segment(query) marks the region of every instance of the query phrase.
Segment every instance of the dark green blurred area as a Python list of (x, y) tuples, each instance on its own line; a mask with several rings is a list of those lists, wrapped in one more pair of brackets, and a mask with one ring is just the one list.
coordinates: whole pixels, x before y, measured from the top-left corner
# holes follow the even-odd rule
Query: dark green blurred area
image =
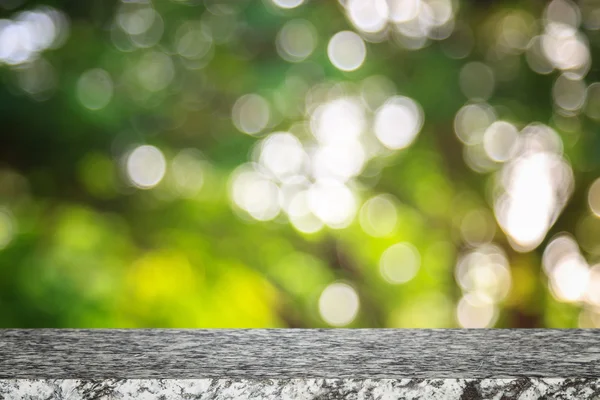
[[(540, 1), (360, 0), (346, 1), (288, 0), (32, 1), (0, 0), (0, 327), (238, 327), (600, 327), (600, 237), (600, 89), (597, 59), (600, 54), (600, 1)], [(341, 31), (356, 32), (338, 49), (333, 38)]]

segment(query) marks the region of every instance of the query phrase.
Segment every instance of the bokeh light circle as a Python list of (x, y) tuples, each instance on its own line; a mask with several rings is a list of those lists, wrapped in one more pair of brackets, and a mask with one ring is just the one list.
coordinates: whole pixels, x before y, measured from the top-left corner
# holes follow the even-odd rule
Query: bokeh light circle
[(156, 147), (149, 145), (143, 145), (134, 149), (127, 157), (126, 166), (127, 174), (131, 183), (135, 186), (141, 189), (149, 189), (155, 186), (161, 181), (165, 174), (166, 170), (166, 161), (162, 152)]
[(317, 44), (318, 36), (315, 28), (308, 20), (293, 20), (286, 23), (279, 32), (276, 39), (277, 50), (280, 56), (287, 61), (294, 62), (299, 62), (304, 60), (311, 55)]
[(344, 326), (350, 324), (355, 318), (359, 309), (359, 297), (354, 288), (347, 284), (338, 282), (330, 285), (325, 288), (321, 294), (319, 300), (319, 312), (324, 321), (333, 326)]
[(376, 136), (382, 144), (389, 148), (394, 150), (406, 148), (413, 142), (420, 131), (423, 125), (424, 116), (421, 107), (413, 100), (407, 97), (401, 96), (394, 96), (378, 109), (375, 116), (374, 129)]
[(351, 31), (342, 31), (335, 34), (328, 43), (327, 52), (329, 59), (334, 66), (340, 70), (348, 72), (356, 70), (364, 63), (366, 56), (366, 45), (362, 38), (357, 34)]
[(269, 121), (270, 115), (270, 108), (268, 102), (261, 96), (257, 94), (248, 94), (239, 98), (235, 103), (232, 110), (232, 119), (234, 124), (239, 131), (251, 135), (257, 134), (264, 130)]
[(407, 242), (401, 242), (388, 247), (383, 253), (379, 261), (380, 271), (383, 277), (389, 282), (395, 284), (400, 284), (405, 283), (413, 279), (419, 270), (421, 259), (420, 255), (415, 246)]
[(591, 210), (595, 216), (600, 217), (600, 177), (591, 184), (588, 190), (588, 204)]
[(111, 99), (114, 91), (111, 77), (105, 70), (97, 68), (87, 71), (80, 76), (77, 85), (77, 94), (80, 101), (85, 107), (91, 110), (98, 110), (107, 106)]

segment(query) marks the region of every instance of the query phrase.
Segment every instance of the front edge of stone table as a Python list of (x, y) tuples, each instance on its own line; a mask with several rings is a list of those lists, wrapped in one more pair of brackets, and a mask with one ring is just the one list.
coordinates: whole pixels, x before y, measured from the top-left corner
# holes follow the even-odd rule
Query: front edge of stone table
[(0, 330), (0, 399), (306, 399), (534, 399), (538, 398), (575, 399), (600, 398), (600, 330), (407, 330), (383, 329), (269, 330), (43, 330)]

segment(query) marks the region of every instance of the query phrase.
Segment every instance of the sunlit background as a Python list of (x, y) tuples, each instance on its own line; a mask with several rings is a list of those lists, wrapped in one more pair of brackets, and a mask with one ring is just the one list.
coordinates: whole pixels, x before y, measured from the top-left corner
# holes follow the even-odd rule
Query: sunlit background
[(0, 327), (392, 327), (397, 328), (600, 327), (600, 68), (600, 0), (511, 1), (439, 0), (115, 0), (66, 1), (0, 0)]

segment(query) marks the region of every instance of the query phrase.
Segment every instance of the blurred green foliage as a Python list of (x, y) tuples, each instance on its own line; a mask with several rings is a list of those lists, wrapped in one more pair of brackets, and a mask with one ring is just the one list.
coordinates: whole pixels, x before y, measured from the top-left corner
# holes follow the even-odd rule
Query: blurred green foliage
[[(591, 266), (600, 258), (600, 227), (590, 186), (600, 174), (599, 93), (591, 86), (598, 78), (599, 2), (554, 0), (555, 10), (541, 1), (422, 1), (433, 16), (450, 6), (449, 18), (426, 32), (407, 36), (390, 22), (376, 32), (363, 32), (350, 13), (351, 2), (310, 0), (291, 8), (280, 7), (294, 0), (118, 1), (93, 0), (82, 2), (0, 0), (0, 323), (0, 327), (420, 327), (557, 327), (600, 326), (600, 281)], [(238, 166), (256, 159), (257, 145), (272, 132), (290, 131), (304, 143), (311, 139), (309, 97), (320, 84), (331, 92), (349, 93), (364, 100), (369, 135), (378, 110), (391, 95), (407, 96), (422, 108), (424, 123), (414, 142), (402, 149), (379, 149), (347, 183), (357, 200), (350, 222), (337, 229), (325, 225), (311, 233), (295, 227), (282, 212), (259, 222), (232, 200), (231, 189)], [(537, 245), (520, 248), (499, 221), (497, 182), (505, 164), (470, 153), (456, 133), (456, 114), (468, 103), (492, 105), (496, 117), (521, 129), (539, 120), (560, 138), (559, 155), (572, 168), (573, 184), (565, 202), (552, 208), (555, 215)], [(587, 269), (565, 270), (569, 278), (552, 289), (552, 274), (543, 270), (543, 254), (549, 243), (563, 231), (575, 238)], [(355, 70), (341, 71), (328, 55), (328, 42), (338, 31), (360, 32), (366, 44), (366, 60)], [(128, 167), (133, 148), (151, 144), (164, 156), (166, 172), (158, 184), (137, 184)], [(307, 20), (314, 30), (314, 49), (299, 62), (286, 61), (278, 37), (286, 22)], [(246, 134), (236, 128), (235, 101), (250, 92), (263, 97), (270, 108), (269, 121), (257, 134)], [(499, 267), (472, 273), (479, 288), (471, 293), (457, 271), (466, 254), (488, 252)], [(385, 250), (398, 243), (411, 243), (418, 255), (415, 275), (403, 279), (407, 265), (384, 266)], [(53, 43), (30, 45), (22, 31), (10, 31), (29, 9), (52, 16), (50, 25), (42, 18), (31, 35), (55, 35)], [(572, 42), (555, 44), (565, 60), (535, 54), (535, 38), (549, 38), (558, 25)], [(563, 76), (586, 87), (584, 103), (577, 105), (576, 89), (558, 87), (556, 82)], [(484, 62), (488, 68), (463, 76), (465, 64)], [(479, 297), (478, 291), (505, 291), (492, 300)], [(485, 95), (485, 74), (492, 70), (492, 94)], [(379, 88), (365, 94), (366, 82), (382, 82)], [(193, 173), (179, 176), (175, 160)], [(142, 164), (142, 175), (157, 166)], [(260, 109), (252, 109), (250, 119), (260, 117)], [(480, 258), (470, 269), (489, 262)], [(390, 196), (369, 204), (373, 196)], [(516, 47), (504, 49), (502, 40)]]

